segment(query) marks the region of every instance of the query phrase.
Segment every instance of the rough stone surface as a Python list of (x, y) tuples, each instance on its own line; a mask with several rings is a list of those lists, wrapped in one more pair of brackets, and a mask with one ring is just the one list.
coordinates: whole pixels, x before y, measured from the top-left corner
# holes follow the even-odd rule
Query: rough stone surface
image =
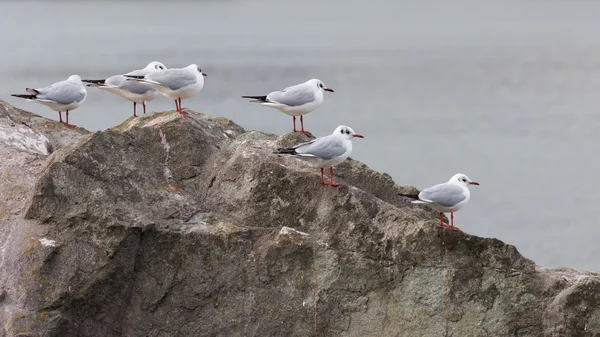
[[(244, 130), (229, 120), (190, 112), (191, 119), (170, 111), (128, 120), (113, 129), (91, 133), (81, 129), (71, 129), (0, 102), (0, 119), (7, 117), (31, 130), (31, 135), (49, 140), (49, 155), (4, 141), (0, 142), (0, 332), (5, 336), (312, 336), (316, 329), (319, 336), (600, 336), (600, 275), (563, 268), (543, 269), (519, 254), (516, 248), (500, 241), (442, 229), (437, 225), (436, 214), (396, 195), (415, 188), (396, 185), (389, 175), (374, 171), (352, 159), (338, 166), (339, 189), (319, 185), (319, 173), (293, 158), (272, 155), (274, 148), (307, 140), (304, 135), (288, 134), (279, 136)], [(22, 133), (18, 127), (4, 131)]]

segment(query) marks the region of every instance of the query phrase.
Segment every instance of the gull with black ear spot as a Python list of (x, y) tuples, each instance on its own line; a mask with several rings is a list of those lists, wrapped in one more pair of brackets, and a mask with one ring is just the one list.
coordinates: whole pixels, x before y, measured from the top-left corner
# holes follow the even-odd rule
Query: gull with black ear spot
[(133, 81), (151, 87), (163, 95), (174, 100), (176, 105), (176, 111), (183, 115), (187, 115), (182, 109), (181, 100), (195, 96), (203, 89), (204, 83), (204, 77), (207, 76), (198, 65), (192, 64), (184, 68), (168, 69), (158, 72), (149, 73), (144, 76), (124, 75), (128, 81)]
[(144, 76), (149, 73), (167, 69), (165, 65), (159, 62), (155, 61), (148, 64), (145, 68), (132, 71), (124, 75), (116, 75), (105, 79), (95, 80), (82, 80), (82, 82), (87, 83), (87, 86), (95, 87), (115, 94), (129, 101), (133, 102), (133, 116), (137, 118), (136, 109), (136, 104), (142, 104), (144, 115), (146, 112), (146, 102), (152, 101), (159, 93), (150, 87), (136, 82), (128, 81), (125, 75), (138, 76)]
[[(418, 204), (423, 204), (439, 212), (440, 218), (440, 225), (445, 228), (461, 231), (455, 227), (453, 221), (454, 217), (453, 213), (461, 209), (470, 199), (470, 194), (469, 185), (479, 185), (479, 183), (472, 180), (462, 173), (456, 173), (447, 183), (438, 184), (423, 190), (418, 195), (408, 194), (398, 194), (400, 195), (414, 199), (413, 203)], [(451, 226), (443, 223), (443, 213), (451, 212)]]
[[(358, 134), (351, 128), (347, 126), (341, 125), (336, 128), (332, 134), (324, 137), (320, 137), (312, 141), (289, 148), (279, 148), (274, 154), (283, 154), (293, 156), (306, 162), (313, 167), (317, 167), (321, 169), (321, 184), (333, 186), (341, 186), (333, 181), (333, 167), (341, 163), (349, 157), (352, 151), (352, 138), (364, 138), (362, 135)], [(330, 168), (330, 178), (329, 182), (325, 181), (324, 176), (324, 168)]]
[[(305, 134), (310, 137), (312, 134), (304, 129), (303, 120), (303, 115), (307, 114), (313, 111), (323, 103), (324, 91), (334, 92), (334, 90), (325, 86), (321, 80), (317, 79), (312, 79), (304, 83), (288, 87), (280, 91), (274, 91), (265, 96), (242, 96), (242, 98), (248, 98), (265, 106), (275, 108), (284, 113), (293, 117), (293, 132), (300, 132)], [(300, 116), (301, 130), (296, 130), (296, 116)]]

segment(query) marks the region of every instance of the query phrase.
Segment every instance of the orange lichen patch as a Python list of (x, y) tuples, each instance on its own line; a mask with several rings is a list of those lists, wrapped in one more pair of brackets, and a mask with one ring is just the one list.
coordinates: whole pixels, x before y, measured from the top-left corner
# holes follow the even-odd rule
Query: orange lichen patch
[(9, 214), (10, 214), (8, 210), (4, 209), (0, 209), (0, 218), (7, 218)]
[(233, 152), (229, 151), (221, 151), (219, 154), (220, 156), (225, 158), (227, 160), (231, 158), (233, 154)]
[(30, 257), (32, 256), (34, 252), (34, 248), (39, 245), (41, 245), (38, 240), (34, 239), (33, 237), (29, 237), (26, 242), (24, 247), (22, 247), (23, 256)]
[(277, 308), (273, 309), (267, 308), (263, 308), (263, 314), (268, 315), (271, 320), (275, 317), (278, 311), (278, 309)]
[(223, 126), (229, 126), (234, 123), (229, 119), (222, 117), (215, 117), (214, 120), (218, 123)]
[(235, 233), (239, 232), (243, 229), (242, 228), (228, 223), (222, 222), (218, 222), (214, 228), (223, 234), (224, 234), (228, 236)]
[[(48, 310), (37, 313), (33, 312), (27, 315), (23, 312), (17, 313), (10, 317), (8, 322), (5, 327), (8, 332), (12, 333), (11, 335), (21, 336), (22, 335), (30, 336), (34, 336), (35, 331), (42, 325), (49, 314)], [(39, 336), (36, 333), (35, 336)]]
[(183, 193), (183, 189), (182, 191), (176, 184), (164, 184), (162, 185), (161, 186), (161, 190), (167, 192), (181, 194)]
[(23, 312), (18, 312), (14, 314), (8, 319), (7, 325), (6, 325), (8, 329), (7, 330), (19, 333), (20, 332), (15, 330), (20, 330), (22, 329), (17, 329), (13, 330), (12, 328), (15, 322), (19, 321), (20, 320), (25, 317), (25, 313)]

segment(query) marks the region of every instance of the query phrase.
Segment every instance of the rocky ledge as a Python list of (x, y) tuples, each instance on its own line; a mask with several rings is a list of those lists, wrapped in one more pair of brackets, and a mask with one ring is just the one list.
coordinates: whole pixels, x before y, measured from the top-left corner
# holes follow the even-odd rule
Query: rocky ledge
[(114, 128), (93, 133), (64, 126), (0, 102), (0, 308), (2, 336), (309, 336), (426, 336), (600, 336), (600, 275), (563, 268), (546, 269), (521, 256), (515, 247), (498, 240), (445, 230), (438, 226), (435, 213), (413, 205), (396, 194), (414, 189), (396, 185), (389, 175), (373, 171), (359, 162), (350, 159), (337, 169), (342, 188), (321, 187), (317, 171), (292, 158), (273, 156), (273, 149), (307, 140), (298, 134), (274, 135), (245, 130), (227, 119), (190, 112), (191, 119), (170, 111), (128, 120)]

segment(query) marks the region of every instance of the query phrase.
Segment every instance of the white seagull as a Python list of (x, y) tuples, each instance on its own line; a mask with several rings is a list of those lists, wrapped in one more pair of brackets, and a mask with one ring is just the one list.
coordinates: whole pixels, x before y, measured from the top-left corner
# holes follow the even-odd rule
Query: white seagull
[(154, 89), (163, 95), (174, 100), (176, 105), (176, 110), (181, 114), (186, 115), (181, 106), (181, 100), (197, 95), (203, 89), (204, 83), (204, 77), (206, 74), (202, 72), (199, 66), (194, 63), (184, 68), (172, 69), (167, 69), (162, 71), (149, 73), (144, 76), (128, 75), (123, 75), (130, 81), (134, 81), (150, 87)]
[[(332, 134), (324, 137), (320, 137), (312, 141), (289, 148), (278, 148), (276, 154), (287, 154), (303, 160), (313, 167), (317, 167), (321, 168), (321, 184), (336, 186), (341, 186), (333, 181), (333, 167), (341, 163), (348, 158), (352, 150), (352, 138), (364, 138), (362, 135), (355, 133), (353, 129), (347, 126), (339, 125)], [(324, 168), (330, 167), (330, 182), (324, 181)]]
[(312, 79), (304, 83), (288, 87), (280, 91), (272, 92), (265, 96), (242, 96), (242, 98), (254, 99), (254, 102), (258, 102), (262, 105), (275, 108), (284, 113), (293, 117), (293, 124), (294, 122), (293, 132), (298, 132), (296, 125), (296, 116), (300, 116), (301, 129), (299, 132), (311, 136), (310, 132), (304, 130), (303, 121), (303, 115), (307, 114), (313, 111), (323, 103), (323, 91), (334, 92), (334, 90), (325, 86), (321, 80), (317, 79)]
[[(71, 75), (67, 80), (58, 82), (46, 87), (34, 89), (30, 88), (26, 88), (26, 91), (30, 94), (12, 94), (11, 96), (25, 99), (48, 106), (52, 110), (59, 112), (59, 121), (69, 127), (75, 127), (75, 125), (69, 124), (69, 112), (80, 106), (85, 100), (87, 96), (87, 92), (83, 84), (79, 75)], [(66, 111), (66, 122), (63, 122), (62, 115), (62, 111)]]
[[(136, 104), (143, 104), (144, 115), (146, 112), (146, 102), (152, 101), (158, 94), (155, 90), (145, 85), (127, 80), (124, 75), (115, 75), (106, 79), (96, 80), (81, 80), (85, 83), (88, 83), (87, 86), (92, 86), (115, 94), (129, 101), (133, 102), (133, 116), (137, 118), (136, 109)], [(149, 73), (167, 69), (164, 64), (155, 61), (148, 64), (145, 68), (129, 72), (125, 75), (144, 76)]]
[[(456, 173), (447, 183), (438, 184), (423, 190), (417, 195), (409, 194), (400, 194), (400, 195), (414, 199), (413, 203), (418, 204), (423, 204), (439, 212), (440, 216), (440, 226), (458, 231), (459, 229), (455, 227), (453, 221), (454, 217), (453, 213), (459, 210), (469, 202), (470, 194), (469, 185), (479, 185), (479, 183), (471, 180), (465, 175), (461, 173)], [(443, 224), (443, 213), (451, 212), (451, 225)]]

